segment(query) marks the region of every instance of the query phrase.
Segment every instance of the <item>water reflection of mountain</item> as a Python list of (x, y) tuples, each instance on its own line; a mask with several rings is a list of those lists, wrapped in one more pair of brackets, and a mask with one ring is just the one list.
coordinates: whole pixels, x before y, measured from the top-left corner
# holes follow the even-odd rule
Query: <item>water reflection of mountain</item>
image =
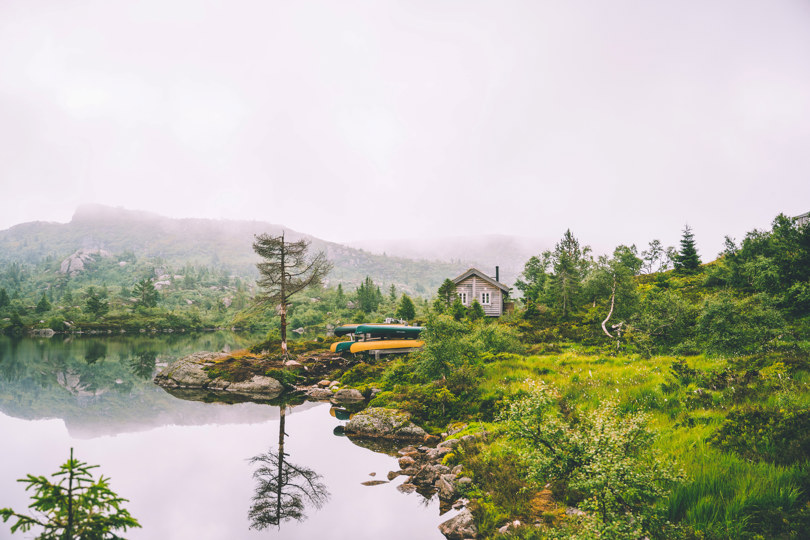
[(172, 335), (147, 337), (61, 338), (41, 339), (0, 337), (0, 412), (13, 417), (33, 420), (55, 418), (62, 419), (72, 436), (82, 438), (145, 430), (168, 424), (185, 425), (261, 422), (279, 417), (278, 408), (246, 403), (229, 405), (205, 403), (178, 399), (153, 384), (152, 378), (159, 367), (193, 351), (245, 347), (250, 340), (230, 333), (219, 332), (199, 335)]

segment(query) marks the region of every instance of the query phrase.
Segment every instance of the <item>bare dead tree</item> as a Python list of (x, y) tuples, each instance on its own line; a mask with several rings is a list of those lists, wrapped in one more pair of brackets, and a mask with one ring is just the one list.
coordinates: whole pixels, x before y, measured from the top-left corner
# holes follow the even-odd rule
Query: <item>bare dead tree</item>
[(319, 252), (312, 257), (308, 257), (310, 243), (305, 240), (286, 242), (283, 233), (279, 236), (272, 236), (265, 234), (256, 236), (252, 248), (263, 260), (257, 264), (260, 276), (257, 282), (264, 292), (257, 298), (261, 302), (277, 306), (281, 319), (281, 345), (283, 354), (287, 355), (287, 338), (286, 334), (287, 318), (290, 297), (308, 287), (320, 285), (325, 277), (333, 268), (323, 252)]

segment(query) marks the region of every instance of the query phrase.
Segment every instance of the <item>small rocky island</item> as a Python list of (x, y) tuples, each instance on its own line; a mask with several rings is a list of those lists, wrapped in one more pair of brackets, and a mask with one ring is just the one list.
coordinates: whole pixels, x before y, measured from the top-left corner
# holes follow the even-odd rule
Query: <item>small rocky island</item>
[(270, 355), (245, 351), (231, 352), (200, 352), (181, 358), (160, 371), (154, 378), (155, 384), (170, 390), (191, 390), (234, 395), (256, 400), (273, 400), (285, 394), (302, 394), (309, 399), (322, 400), (338, 397), (347, 401), (365, 399), (359, 392), (342, 392), (337, 388), (339, 384), (328, 379), (328, 377), (335, 379), (358, 362), (328, 352), (300, 355), (293, 359), (285, 359), (279, 355)]

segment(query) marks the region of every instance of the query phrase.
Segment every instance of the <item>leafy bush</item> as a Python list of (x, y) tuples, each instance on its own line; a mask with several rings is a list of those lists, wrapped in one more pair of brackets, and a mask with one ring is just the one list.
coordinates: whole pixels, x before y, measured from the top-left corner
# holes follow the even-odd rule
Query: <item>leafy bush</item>
[(739, 410), (730, 412), (720, 429), (712, 436), (712, 441), (716, 446), (734, 452), (745, 459), (760, 460), (783, 465), (788, 465), (810, 459), (810, 410), (769, 410), (758, 408)]
[(770, 305), (765, 297), (752, 297), (737, 301), (727, 294), (721, 294), (706, 300), (697, 322), (697, 336), (704, 344), (708, 352), (719, 354), (748, 354), (761, 351), (782, 331), (785, 323), (780, 313)]
[(663, 523), (658, 505), (682, 479), (682, 475), (659, 457), (651, 448), (656, 434), (646, 426), (649, 420), (645, 414), (631, 414), (621, 416), (616, 403), (607, 400), (597, 410), (560, 410), (559, 396), (555, 388), (539, 383), (532, 383), (527, 397), (513, 401), (502, 417), (510, 436), (519, 443), (521, 456), (527, 465), (530, 478), (541, 485), (551, 481), (557, 491), (570, 499), (582, 501), (578, 505), (589, 512), (583, 520), (585, 529), (601, 536), (615, 538), (638, 538), (660, 532)]
[(468, 338), (469, 325), (455, 320), (447, 315), (435, 314), (429, 317), (425, 330), (422, 334), (425, 344), (423, 350), (416, 354), (416, 368), (419, 373), (430, 379), (438, 379), (446, 376), (455, 368), (465, 363), (472, 363), (478, 358), (478, 351)]

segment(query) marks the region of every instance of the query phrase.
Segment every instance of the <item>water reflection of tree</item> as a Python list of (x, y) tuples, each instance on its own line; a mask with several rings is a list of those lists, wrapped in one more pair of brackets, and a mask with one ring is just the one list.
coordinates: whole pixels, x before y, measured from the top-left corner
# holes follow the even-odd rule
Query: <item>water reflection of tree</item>
[(19, 338), (11, 338), (0, 343), (0, 379), (8, 381), (16, 381), (22, 378), (27, 372), (27, 366), (23, 359), (22, 355), (18, 354), (17, 350), (19, 343)]
[(88, 345), (85, 355), (85, 360), (88, 364), (92, 365), (99, 360), (103, 360), (107, 354), (107, 345), (99, 341), (91, 341)]
[(252, 476), (258, 481), (249, 514), (251, 528), (261, 530), (273, 525), (280, 527), (281, 523), (292, 519), (300, 521), (306, 520), (305, 509), (308, 504), (319, 510), (330, 496), (327, 488), (321, 481), (321, 476), (312, 469), (295, 465), (286, 460), (290, 456), (284, 452), (286, 406), (282, 405), (280, 409), (278, 452), (271, 450), (253, 457), (249, 462), (259, 465)]
[(134, 354), (129, 360), (129, 367), (133, 375), (142, 379), (151, 379), (155, 370), (157, 353), (153, 351), (147, 351)]

